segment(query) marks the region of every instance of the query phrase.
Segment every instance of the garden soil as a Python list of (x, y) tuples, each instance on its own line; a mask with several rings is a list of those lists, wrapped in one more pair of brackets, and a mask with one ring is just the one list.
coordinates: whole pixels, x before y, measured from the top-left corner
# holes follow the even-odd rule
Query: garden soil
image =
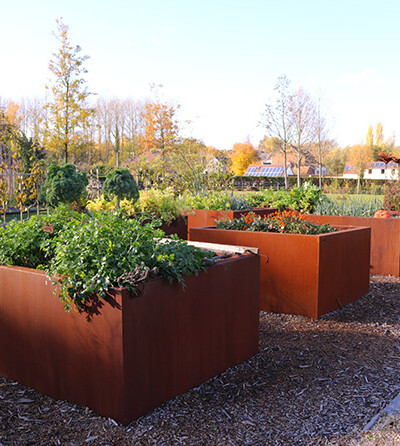
[(372, 275), (370, 293), (357, 302), (315, 320), (297, 316), (260, 313), (260, 352), (249, 360), (228, 370), (198, 387), (165, 403), (155, 410), (126, 426), (120, 425), (111, 419), (100, 417), (87, 408), (47, 397), (8, 379), (0, 378), (0, 445), (42, 445), (111, 445), (116, 446), (139, 445), (237, 445), (322, 445), (339, 446), (400, 445), (400, 424), (396, 416), (381, 416), (370, 432), (363, 432), (364, 426), (390, 402), (400, 391), (400, 279)]

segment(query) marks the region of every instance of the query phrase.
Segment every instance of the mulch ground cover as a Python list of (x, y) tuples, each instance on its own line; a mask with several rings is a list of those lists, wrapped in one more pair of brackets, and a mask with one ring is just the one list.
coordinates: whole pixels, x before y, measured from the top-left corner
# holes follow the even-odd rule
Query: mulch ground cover
[(373, 431), (362, 433), (362, 428), (400, 392), (400, 279), (381, 276), (372, 276), (370, 292), (357, 302), (315, 320), (297, 316), (260, 313), (260, 346), (258, 354), (244, 363), (232, 368), (192, 390), (171, 400), (127, 426), (121, 426), (113, 420), (98, 416), (89, 409), (47, 397), (6, 378), (0, 378), (0, 445), (112, 445), (116, 446), (135, 445), (335, 445), (373, 445), (400, 444), (399, 426), (396, 417), (381, 417)]

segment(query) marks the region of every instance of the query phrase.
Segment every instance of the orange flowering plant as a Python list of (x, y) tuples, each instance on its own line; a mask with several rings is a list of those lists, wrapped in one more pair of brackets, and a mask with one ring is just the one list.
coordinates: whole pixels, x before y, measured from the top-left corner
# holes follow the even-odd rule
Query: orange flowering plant
[(239, 218), (230, 220), (226, 219), (216, 221), (217, 228), (220, 229), (238, 230), (268, 232), (288, 233), (299, 234), (316, 234), (327, 233), (336, 231), (336, 229), (328, 224), (323, 225), (313, 224), (305, 220), (305, 217), (296, 211), (283, 211), (281, 212), (276, 212), (265, 217), (258, 216), (253, 213), (249, 213), (246, 215)]

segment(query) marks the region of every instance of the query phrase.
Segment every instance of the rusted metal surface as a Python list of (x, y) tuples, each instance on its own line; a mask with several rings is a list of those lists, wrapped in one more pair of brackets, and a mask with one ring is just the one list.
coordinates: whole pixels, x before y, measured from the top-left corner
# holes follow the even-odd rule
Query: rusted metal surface
[(371, 242), (370, 265), (370, 270), (372, 274), (392, 275), (400, 278), (400, 218), (392, 218), (388, 219), (367, 217), (332, 216), (306, 215), (307, 218), (310, 222), (323, 224), (328, 223), (335, 225), (346, 225), (367, 227), (371, 227)]
[(183, 216), (181, 216), (173, 220), (168, 224), (164, 222), (161, 227), (161, 228), (165, 233), (167, 235), (177, 234), (180, 239), (187, 240), (187, 217)]
[(317, 235), (286, 234), (245, 231), (223, 230), (212, 228), (190, 228), (189, 240), (234, 244), (258, 247), (260, 255), (260, 309), (264, 311), (302, 315), (317, 318), (323, 314), (358, 299), (369, 291), (369, 268), (370, 228), (354, 228), (333, 233)]
[(251, 212), (263, 216), (268, 215), (277, 211), (277, 208), (254, 208), (256, 209), (242, 211), (220, 210), (210, 210), (200, 209), (192, 210), (187, 213), (188, 219), (188, 233), (191, 227), (202, 227), (213, 226), (216, 220), (225, 219), (229, 219), (238, 218)]
[(139, 297), (133, 297), (124, 289), (114, 289), (107, 303), (93, 308), (89, 314), (73, 312), (65, 314), (62, 303), (52, 293), (54, 288), (41, 272), (25, 268), (0, 266), (0, 375), (16, 380), (45, 394), (89, 407), (99, 414), (126, 424), (172, 397), (184, 392), (228, 368), (249, 358), (258, 352), (258, 310), (259, 256), (244, 255), (219, 262), (198, 275), (186, 279), (186, 292), (179, 284), (169, 285), (166, 281), (156, 280), (147, 284)]

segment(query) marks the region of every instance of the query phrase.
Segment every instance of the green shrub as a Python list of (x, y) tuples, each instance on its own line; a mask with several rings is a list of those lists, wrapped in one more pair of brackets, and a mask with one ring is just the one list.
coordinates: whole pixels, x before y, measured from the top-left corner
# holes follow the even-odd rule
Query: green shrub
[(46, 176), (46, 180), (41, 190), (39, 200), (40, 202), (44, 202), (53, 207), (55, 207), (62, 203), (71, 203), (76, 202), (82, 205), (82, 200), (85, 198), (86, 188), (88, 180), (85, 172), (77, 172), (75, 166), (71, 164), (67, 164), (61, 167), (54, 164), (49, 166)]
[(252, 208), (244, 198), (242, 198), (233, 196), (226, 193), (211, 192), (207, 194), (189, 195), (183, 195), (183, 202), (188, 208), (193, 209), (223, 210), (248, 210)]
[[(120, 201), (120, 210), (129, 216), (145, 219), (149, 219), (156, 218), (168, 223), (177, 218), (184, 212), (185, 208), (183, 205), (182, 200), (176, 197), (172, 188), (166, 188), (165, 190), (155, 189), (150, 189), (141, 191), (137, 202), (125, 199)], [(99, 198), (88, 202), (87, 206), (90, 211), (114, 212), (116, 208), (116, 198), (110, 201), (105, 200), (103, 196)]]
[(281, 189), (275, 192), (273, 189), (267, 189), (251, 195), (247, 200), (252, 207), (270, 207), (282, 210), (287, 207), (303, 212), (310, 213), (320, 201), (322, 196), (322, 190), (316, 186), (309, 182), (306, 182), (299, 187), (296, 186), (287, 191)]
[(122, 199), (127, 199), (136, 202), (139, 197), (139, 192), (137, 184), (131, 173), (126, 169), (118, 168), (107, 174), (106, 179), (103, 186), (103, 194), (106, 200), (111, 200), (115, 197), (117, 200), (116, 204), (118, 209), (120, 207), (120, 203)]

